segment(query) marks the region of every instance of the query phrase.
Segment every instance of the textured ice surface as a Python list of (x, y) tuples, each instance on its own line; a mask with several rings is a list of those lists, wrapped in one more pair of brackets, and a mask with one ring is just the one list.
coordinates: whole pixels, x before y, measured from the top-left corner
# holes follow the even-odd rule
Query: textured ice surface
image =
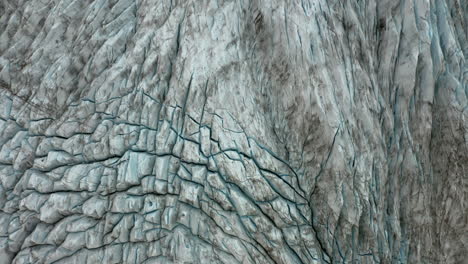
[(398, 0), (262, 0), (1, 0), (0, 9), (0, 263), (465, 263), (468, 255), (468, 70), (468, 3), (464, 0)]

